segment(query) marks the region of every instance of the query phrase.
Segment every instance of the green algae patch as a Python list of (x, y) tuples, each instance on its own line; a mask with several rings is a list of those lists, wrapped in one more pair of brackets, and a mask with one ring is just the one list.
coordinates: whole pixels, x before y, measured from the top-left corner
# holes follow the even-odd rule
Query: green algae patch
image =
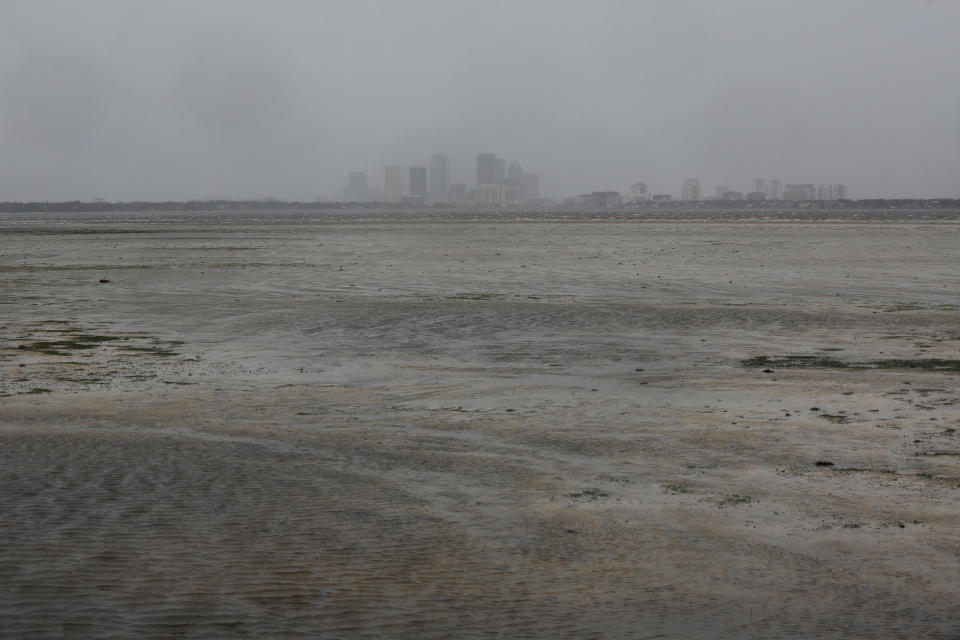
[(785, 356), (757, 356), (739, 361), (741, 365), (746, 368), (774, 367), (803, 369), (807, 368), (818, 369), (880, 369), (949, 372), (960, 372), (960, 360), (932, 358), (916, 359), (885, 359), (855, 362), (850, 362), (833, 358), (811, 355), (789, 355)]
[(68, 338), (59, 340), (44, 340), (25, 343), (18, 346), (19, 350), (35, 352), (50, 355), (69, 356), (71, 351), (93, 349), (103, 343), (121, 339), (121, 337), (90, 334), (78, 334)]
[(124, 345), (120, 347), (120, 350), (133, 354), (164, 356), (174, 356), (178, 354), (174, 351), (160, 346), (155, 346), (145, 347)]
[(741, 361), (741, 365), (748, 368), (761, 367), (800, 368), (847, 368), (852, 365), (838, 359), (820, 356), (806, 355), (790, 355), (788, 356), (759, 356), (747, 359)]

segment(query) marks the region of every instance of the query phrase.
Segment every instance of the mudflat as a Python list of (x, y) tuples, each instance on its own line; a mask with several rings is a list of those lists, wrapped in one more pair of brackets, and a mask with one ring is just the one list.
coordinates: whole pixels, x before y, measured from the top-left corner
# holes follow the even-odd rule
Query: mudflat
[(960, 223), (890, 217), (841, 220), (591, 220), (589, 216), (364, 217), (225, 214), (25, 215), (0, 219), (0, 637), (618, 638), (815, 637), (957, 638), (960, 628)]

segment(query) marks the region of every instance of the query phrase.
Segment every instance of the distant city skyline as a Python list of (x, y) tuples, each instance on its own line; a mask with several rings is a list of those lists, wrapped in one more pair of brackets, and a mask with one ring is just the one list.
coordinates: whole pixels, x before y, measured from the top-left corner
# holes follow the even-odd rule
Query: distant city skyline
[(658, 3), (599, 0), (595, 2), (451, 3), (438, 0), (267, 3), (250, 0), (138, 3), (104, 0), (82, 2), (5, 0), (0, 17), (0, 200), (144, 200), (275, 197), (291, 200), (340, 199), (350, 171), (366, 173), (370, 190), (381, 191), (384, 166), (401, 165), (408, 183), (410, 166), (426, 166), (429, 174), (434, 153), (448, 156), (449, 182), (475, 189), (475, 155), (492, 151), (507, 164), (493, 167), (497, 180), (514, 159), (539, 176), (542, 195), (560, 199), (594, 191), (627, 193), (635, 182), (646, 181), (652, 194), (679, 194), (685, 177), (697, 177), (708, 196), (719, 183), (744, 194), (755, 192), (752, 180), (779, 176), (784, 184), (845, 184), (856, 197), (960, 197), (960, 84), (953, 81), (960, 52), (960, 2), (913, 0), (770, 2), (743, 0)]
[(507, 166), (507, 159), (498, 157), (496, 153), (484, 152), (476, 155), (475, 181), (469, 185), (451, 180), (450, 159), (447, 154), (437, 153), (430, 155), (428, 166), (416, 164), (407, 166), (404, 174), (404, 165), (396, 164), (386, 165), (383, 170), (383, 189), (379, 190), (371, 185), (368, 174), (364, 171), (354, 170), (348, 172), (345, 185), (342, 189), (342, 200), (346, 202), (398, 202), (407, 201), (427, 204), (444, 203), (456, 205), (472, 204), (501, 205), (531, 203), (540, 199), (540, 174), (525, 172), (520, 161), (512, 160)]
[(382, 202), (419, 201), (425, 204), (442, 203), (462, 205), (473, 204), (498, 206), (555, 200), (602, 202), (605, 207), (614, 202), (631, 203), (669, 199), (690, 202), (715, 199), (731, 201), (744, 200), (752, 202), (773, 201), (832, 201), (850, 198), (847, 184), (838, 182), (822, 183), (785, 183), (779, 178), (755, 178), (741, 181), (747, 187), (739, 188), (726, 183), (717, 184), (711, 196), (698, 177), (685, 178), (677, 191), (653, 188), (645, 180), (638, 180), (623, 188), (615, 190), (592, 190), (586, 195), (541, 198), (539, 174), (525, 172), (520, 161), (503, 159), (493, 152), (481, 152), (475, 155), (475, 179), (471, 185), (451, 181), (449, 155), (440, 153), (432, 154), (428, 165), (410, 165), (405, 169), (403, 165), (387, 165), (384, 169), (383, 191), (370, 187), (367, 173), (360, 171), (350, 171), (342, 191), (344, 202)]

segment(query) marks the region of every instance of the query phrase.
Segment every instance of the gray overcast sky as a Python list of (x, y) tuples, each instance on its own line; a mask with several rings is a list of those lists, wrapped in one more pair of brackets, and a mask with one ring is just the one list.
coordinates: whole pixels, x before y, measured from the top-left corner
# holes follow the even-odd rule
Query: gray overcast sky
[(748, 191), (753, 177), (777, 177), (786, 182), (847, 182), (851, 197), (960, 197), (960, 0), (427, 0), (164, 0), (0, 0), (0, 200), (243, 198), (273, 196), (289, 199), (338, 198), (350, 169), (367, 170), (373, 187), (382, 186), (384, 164), (426, 164), (431, 152), (451, 155), (454, 180), (473, 185), (476, 152), (491, 151), (540, 174), (545, 195), (562, 196), (590, 190), (626, 190), (633, 181), (645, 180), (655, 192), (678, 194), (683, 177), (698, 176), (709, 193), (718, 182)]

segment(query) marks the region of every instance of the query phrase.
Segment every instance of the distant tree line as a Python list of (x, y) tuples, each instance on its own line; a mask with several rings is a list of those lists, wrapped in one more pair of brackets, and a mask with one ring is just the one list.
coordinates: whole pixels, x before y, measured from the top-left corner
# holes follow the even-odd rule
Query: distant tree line
[[(951, 198), (943, 199), (929, 199), (905, 198), (901, 199), (822, 200), (798, 201), (765, 201), (754, 203), (741, 200), (734, 201), (718, 200), (704, 201), (700, 204), (717, 209), (752, 208), (774, 208), (778, 209), (789, 208), (840, 209), (960, 209), (960, 199)], [(690, 205), (681, 201), (675, 201), (669, 204), (676, 206)]]
[(148, 201), (114, 202), (99, 201), (89, 202), (76, 201), (56, 202), (0, 202), (0, 213), (29, 212), (122, 212), (168, 211), (197, 212), (250, 210), (255, 211), (304, 211), (370, 209), (409, 209), (424, 208), (424, 206), (407, 203), (386, 203), (366, 202), (362, 203), (322, 202), (306, 202), (271, 200), (254, 200), (246, 201), (224, 200), (193, 200), (154, 202)]
[[(142, 212), (151, 211), (194, 212), (237, 211), (301, 211), (411, 209), (425, 209), (424, 205), (415, 203), (349, 202), (306, 202), (271, 200), (250, 200), (244, 201), (224, 200), (150, 202), (146, 201), (120, 202), (95, 201), (91, 202), (74, 201), (58, 202), (0, 202), (0, 213), (63, 212)], [(792, 202), (780, 201), (752, 202), (719, 200), (715, 201), (647, 203), (626, 206), (625, 208), (658, 208), (681, 209), (692, 208), (729, 209), (749, 208), (768, 209), (801, 208), (828, 209), (960, 209), (960, 199), (876, 199)], [(449, 205), (435, 205), (435, 208), (449, 208)]]

